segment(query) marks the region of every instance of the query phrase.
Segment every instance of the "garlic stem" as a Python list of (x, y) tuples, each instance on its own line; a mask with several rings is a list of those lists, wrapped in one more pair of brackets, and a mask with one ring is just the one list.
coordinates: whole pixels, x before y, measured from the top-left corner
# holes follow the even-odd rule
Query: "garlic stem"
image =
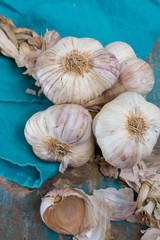
[(141, 208), (143, 204), (146, 199), (149, 192), (150, 188), (149, 184), (146, 182), (145, 181), (142, 185), (138, 195), (137, 202), (137, 209)]
[(102, 105), (111, 101), (119, 95), (125, 91), (125, 90), (122, 85), (119, 85), (121, 84), (117, 82), (113, 87), (109, 89), (104, 92), (97, 98), (85, 104), (85, 107), (88, 107), (86, 108), (97, 105)]
[(156, 205), (156, 201), (152, 200), (150, 200), (147, 205), (143, 208), (143, 211), (146, 211), (149, 215), (150, 216), (151, 216), (154, 209)]

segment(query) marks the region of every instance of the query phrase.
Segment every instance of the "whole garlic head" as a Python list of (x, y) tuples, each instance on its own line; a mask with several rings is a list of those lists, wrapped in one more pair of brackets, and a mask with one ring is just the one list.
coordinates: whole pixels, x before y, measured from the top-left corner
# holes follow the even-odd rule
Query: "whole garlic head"
[(113, 86), (117, 80), (119, 75), (119, 64), (116, 58), (113, 54), (107, 52), (99, 42), (93, 39), (88, 38), (84, 38), (80, 39), (73, 37), (67, 37), (58, 41), (58, 43), (43, 53), (37, 60), (35, 72), (39, 82), (46, 97), (56, 104), (67, 103), (73, 103), (82, 104), (87, 102), (95, 98), (105, 91)]
[(109, 89), (104, 92), (97, 98), (84, 105), (87, 107), (104, 104), (109, 102), (119, 95), (124, 92), (131, 91), (136, 92), (142, 95), (145, 95), (149, 93), (152, 89), (154, 85), (155, 80), (153, 71), (148, 63), (138, 58), (133, 58), (122, 62), (120, 66), (120, 75), (118, 80), (113, 87)]
[(93, 121), (93, 131), (96, 137), (97, 142), (102, 151), (103, 156), (108, 163), (118, 168), (131, 168), (142, 159), (150, 155), (157, 140), (160, 133), (160, 111), (158, 107), (153, 104), (148, 102), (140, 95), (136, 93), (132, 92), (127, 92), (120, 95), (112, 101), (104, 106), (100, 112), (96, 116)]
[(122, 62), (132, 58), (136, 58), (136, 55), (132, 47), (128, 44), (124, 42), (118, 41), (114, 42), (113, 42), (105, 46), (106, 51), (111, 53), (114, 54), (119, 62), (120, 66)]
[(88, 111), (81, 106), (72, 104), (65, 104), (63, 105), (56, 105), (52, 106), (46, 110), (35, 114), (27, 121), (25, 128), (25, 137), (28, 142), (32, 147), (35, 154), (40, 158), (47, 161), (61, 161), (60, 169), (62, 173), (68, 166), (78, 167), (93, 159), (94, 155), (94, 140), (91, 127), (92, 119)]

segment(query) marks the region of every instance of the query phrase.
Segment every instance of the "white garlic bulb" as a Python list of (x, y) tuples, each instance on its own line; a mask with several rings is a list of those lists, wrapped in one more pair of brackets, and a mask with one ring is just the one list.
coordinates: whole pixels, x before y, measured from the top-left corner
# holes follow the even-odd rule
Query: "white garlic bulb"
[(103, 93), (97, 98), (84, 105), (87, 107), (104, 104), (109, 102), (122, 93), (127, 91), (131, 91), (136, 92), (142, 95), (145, 95), (149, 93), (152, 89), (155, 81), (154, 74), (149, 64), (141, 59), (137, 58), (133, 58), (125, 61), (120, 65), (120, 75), (118, 80), (113, 87), (107, 90)]
[(97, 142), (101, 149), (104, 157), (107, 162), (112, 165), (118, 168), (131, 168), (142, 159), (150, 155), (156, 142), (160, 132), (160, 111), (158, 107), (153, 104), (148, 102), (140, 95), (136, 93), (132, 92), (127, 92), (120, 95), (112, 101), (104, 106), (101, 110), (96, 116), (93, 121), (93, 131), (96, 137)]
[(77, 189), (71, 189), (67, 188), (65, 189), (53, 190), (47, 193), (42, 199), (40, 208), (40, 212), (43, 222), (50, 228), (55, 231), (59, 233), (64, 234), (74, 235), (76, 240), (110, 240), (110, 220), (111, 210), (109, 206), (108, 202), (102, 199), (101, 201), (94, 197), (95, 196), (90, 196), (86, 194), (81, 190)]
[(160, 230), (157, 228), (148, 228), (145, 232), (144, 230), (145, 234), (144, 235), (140, 240), (160, 240)]
[(119, 62), (120, 66), (122, 62), (132, 58), (136, 58), (136, 55), (132, 47), (128, 44), (124, 42), (118, 41), (114, 42), (113, 42), (105, 46), (106, 51), (111, 53), (114, 54)]
[(88, 161), (92, 160), (94, 156), (94, 141), (91, 124), (92, 124), (92, 119), (88, 111), (79, 105), (70, 104), (65, 104), (63, 105), (55, 105), (50, 107), (46, 110), (35, 114), (27, 121), (25, 128), (25, 137), (28, 142), (32, 147), (35, 154), (40, 158), (47, 161), (61, 161), (60, 170), (62, 172), (69, 166), (77, 167), (82, 165)]
[(73, 103), (82, 104), (87, 102), (99, 96), (103, 92), (113, 86), (117, 80), (119, 75), (119, 64), (116, 58), (113, 54), (107, 52), (99, 42), (93, 39), (88, 38), (84, 38), (80, 39), (73, 37), (67, 37), (59, 40), (57, 44), (46, 51), (37, 59), (36, 66), (35, 70), (37, 78), (46, 97), (56, 104), (67, 103)]

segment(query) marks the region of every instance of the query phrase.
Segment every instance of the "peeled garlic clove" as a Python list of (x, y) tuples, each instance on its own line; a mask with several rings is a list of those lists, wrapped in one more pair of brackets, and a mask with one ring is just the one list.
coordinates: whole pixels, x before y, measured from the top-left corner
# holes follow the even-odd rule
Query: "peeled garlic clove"
[(25, 129), (25, 137), (28, 142), (32, 147), (35, 154), (40, 158), (47, 161), (58, 161), (62, 162), (59, 169), (63, 172), (67, 167), (67, 165), (75, 167), (81, 166), (88, 161), (92, 161), (94, 154), (94, 139), (91, 127), (92, 119), (88, 111), (81, 106), (72, 104), (68, 105), (56, 105), (51, 107), (44, 111), (36, 113), (30, 118), (26, 124)]
[(106, 51), (111, 53), (115, 55), (120, 64), (124, 61), (128, 60), (126, 59), (136, 58), (136, 55), (132, 47), (128, 44), (124, 42), (116, 41), (117, 42), (113, 42), (105, 46)]
[(156, 228), (149, 228), (149, 230), (148, 228), (146, 232), (145, 230), (145, 233), (143, 237), (142, 236), (141, 240), (160, 240), (160, 230)]
[(120, 95), (110, 103), (106, 104), (96, 116), (93, 121), (93, 131), (96, 138), (98, 144), (102, 151), (103, 156), (108, 163), (118, 168), (131, 168), (141, 160), (150, 155), (157, 140), (160, 133), (160, 112), (159, 108), (151, 103), (147, 102), (142, 96), (136, 93), (132, 92), (127, 92)]
[(40, 211), (41, 212), (41, 216), (44, 222), (48, 227), (57, 232), (62, 234), (75, 235), (79, 232), (79, 229), (83, 219), (85, 207), (83, 199), (79, 197), (79, 195), (75, 192), (71, 190), (67, 192), (66, 190), (61, 190), (59, 191), (52, 191), (47, 194), (42, 200)]
[(155, 81), (154, 74), (149, 64), (141, 59), (135, 58), (131, 59), (129, 59), (123, 62), (120, 66), (120, 75), (118, 80), (113, 87), (107, 90), (103, 93), (97, 98), (84, 105), (87, 107), (104, 104), (109, 102), (119, 95), (124, 92), (131, 91), (136, 92), (142, 95), (145, 95), (149, 93), (152, 89)]
[(53, 190), (46, 194), (42, 199), (40, 210), (41, 215), (42, 219), (47, 226), (53, 230), (59, 233), (64, 234), (70, 234), (74, 235), (76, 239), (83, 240), (81, 239), (104, 240), (109, 240), (110, 234), (110, 211), (108, 203), (102, 200), (101, 202), (93, 196), (89, 196), (81, 190), (77, 189), (71, 189), (67, 188), (65, 189)]
[(113, 54), (106, 52), (101, 44), (97, 41), (93, 39), (85, 38), (80, 39), (73, 37), (67, 37), (59, 40), (57, 44), (46, 51), (37, 59), (36, 68), (35, 72), (39, 82), (46, 97), (56, 104), (67, 103), (73, 103), (82, 104), (87, 102), (90, 100), (95, 98), (103, 92), (113, 86), (117, 80), (119, 75), (119, 64), (116, 58)]
[(80, 225), (82, 221), (84, 213), (84, 201), (81, 199), (77, 197), (73, 196), (67, 196), (69, 197), (64, 197), (63, 200), (58, 200), (60, 201), (59, 203), (49, 207), (45, 212), (43, 216), (44, 221), (47, 226), (54, 231), (55, 231), (62, 234), (74, 235), (78, 233)]

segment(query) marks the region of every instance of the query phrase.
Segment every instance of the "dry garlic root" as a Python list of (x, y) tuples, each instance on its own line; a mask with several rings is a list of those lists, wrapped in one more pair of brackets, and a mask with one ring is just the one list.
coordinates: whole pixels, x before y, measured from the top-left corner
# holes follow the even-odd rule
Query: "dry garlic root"
[(93, 131), (96, 138), (98, 144), (102, 151), (103, 156), (108, 163), (118, 168), (131, 168), (141, 160), (150, 155), (157, 140), (160, 133), (160, 111), (158, 107), (148, 102), (140, 95), (136, 93), (132, 92), (127, 92), (120, 95), (115, 99), (109, 103), (105, 105), (102, 109), (96, 116), (93, 121)]
[(72, 104), (67, 105), (55, 105), (49, 108), (45, 111), (39, 112), (35, 114), (30, 118), (26, 124), (25, 129), (25, 137), (28, 142), (32, 147), (35, 154), (40, 158), (47, 161), (61, 161), (60, 169), (61, 173), (69, 166), (77, 167), (82, 165), (88, 161), (92, 161), (94, 154), (94, 140), (91, 127), (92, 119), (88, 111), (81, 106)]
[(58, 104), (65, 103), (70, 103), (83, 104), (99, 96), (103, 92), (113, 86), (117, 80), (119, 76), (119, 64), (116, 58), (113, 54), (106, 52), (101, 43), (93, 39), (88, 38), (84, 38), (80, 39), (73, 37), (67, 37), (62, 39), (53, 47), (46, 51), (37, 59), (35, 71), (38, 80), (46, 97), (54, 103)]

